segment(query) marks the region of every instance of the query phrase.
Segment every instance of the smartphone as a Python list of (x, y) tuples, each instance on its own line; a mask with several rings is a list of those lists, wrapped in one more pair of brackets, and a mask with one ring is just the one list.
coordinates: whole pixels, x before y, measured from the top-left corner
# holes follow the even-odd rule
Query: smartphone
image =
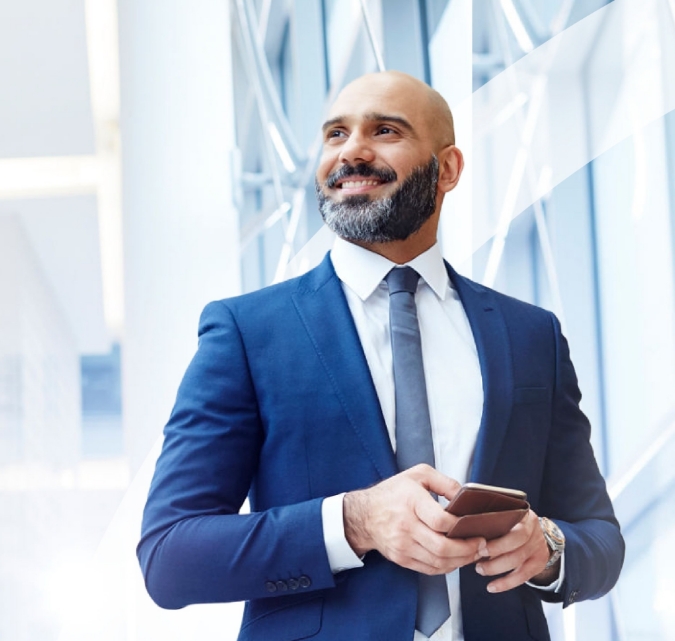
[(523, 491), (516, 489), (469, 482), (463, 485), (460, 491), (465, 490), (481, 490), (495, 492), (523, 500), (527, 500), (527, 494)]
[(466, 483), (458, 492), (445, 509), (459, 518), (454, 526), (446, 535), (452, 538), (462, 538), (483, 537), (489, 540), (503, 536), (525, 517), (529, 509), (526, 493), (517, 489), (500, 487), (474, 483)]

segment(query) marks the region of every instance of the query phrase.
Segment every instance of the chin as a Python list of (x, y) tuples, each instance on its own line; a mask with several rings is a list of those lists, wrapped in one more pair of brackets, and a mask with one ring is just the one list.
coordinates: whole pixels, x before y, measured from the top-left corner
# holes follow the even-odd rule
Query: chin
[(375, 199), (368, 194), (357, 194), (355, 195), (344, 196), (337, 201), (344, 204), (356, 206), (364, 204), (370, 202)]

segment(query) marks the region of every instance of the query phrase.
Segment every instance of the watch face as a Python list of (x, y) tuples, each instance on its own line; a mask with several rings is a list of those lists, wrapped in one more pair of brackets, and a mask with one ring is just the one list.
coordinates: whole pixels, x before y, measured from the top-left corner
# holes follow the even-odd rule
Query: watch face
[(561, 548), (564, 547), (565, 542), (565, 538), (564, 534), (560, 528), (552, 521), (548, 519), (543, 519), (544, 527), (546, 532), (556, 546)]

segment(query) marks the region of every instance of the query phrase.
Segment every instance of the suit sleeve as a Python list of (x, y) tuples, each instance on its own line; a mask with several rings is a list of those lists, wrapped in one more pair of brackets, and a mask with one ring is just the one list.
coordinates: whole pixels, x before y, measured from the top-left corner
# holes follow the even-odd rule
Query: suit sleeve
[(545, 475), (541, 500), (543, 515), (552, 518), (564, 532), (566, 539), (565, 566), (565, 580), (559, 593), (540, 593), (542, 599), (562, 601), (565, 607), (579, 600), (600, 598), (616, 584), (623, 563), (625, 544), (606, 489), (605, 482), (600, 473), (590, 442), (590, 426), (588, 420), (579, 407), (581, 397), (567, 342), (562, 334), (558, 320), (551, 315), (556, 349), (556, 380), (554, 389), (552, 426), (546, 458)]
[(323, 537), (320, 498), (244, 515), (238, 513), (248, 493), (255, 474), (264, 433), (242, 339), (232, 313), (223, 301), (206, 306), (200, 320), (198, 349), (180, 385), (175, 406), (164, 432), (164, 445), (157, 464), (143, 516), (142, 533), (137, 552), (149, 594), (159, 606), (174, 609), (190, 604), (246, 600), (289, 594), (283, 586), (289, 585), (298, 592), (334, 587), (334, 580), (328, 562)]

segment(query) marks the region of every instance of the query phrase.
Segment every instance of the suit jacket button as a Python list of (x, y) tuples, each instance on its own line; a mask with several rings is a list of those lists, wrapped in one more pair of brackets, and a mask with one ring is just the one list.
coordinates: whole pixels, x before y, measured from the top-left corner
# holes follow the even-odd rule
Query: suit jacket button
[(292, 578), (287, 581), (288, 587), (292, 590), (297, 590), (299, 586), (300, 585), (298, 580), (294, 578)]
[(306, 588), (310, 587), (311, 583), (311, 579), (307, 576), (305, 575), (301, 575), (298, 580), (300, 587), (305, 588)]
[(284, 580), (280, 580), (276, 582), (276, 588), (280, 591), (287, 591), (288, 587), (287, 583)]
[(579, 590), (574, 590), (570, 593), (569, 598), (569, 604), (573, 604), (576, 600), (578, 596), (579, 592)]
[(271, 593), (276, 592), (277, 588), (276, 584), (275, 583), (271, 581), (266, 581), (265, 586), (266, 590)]

